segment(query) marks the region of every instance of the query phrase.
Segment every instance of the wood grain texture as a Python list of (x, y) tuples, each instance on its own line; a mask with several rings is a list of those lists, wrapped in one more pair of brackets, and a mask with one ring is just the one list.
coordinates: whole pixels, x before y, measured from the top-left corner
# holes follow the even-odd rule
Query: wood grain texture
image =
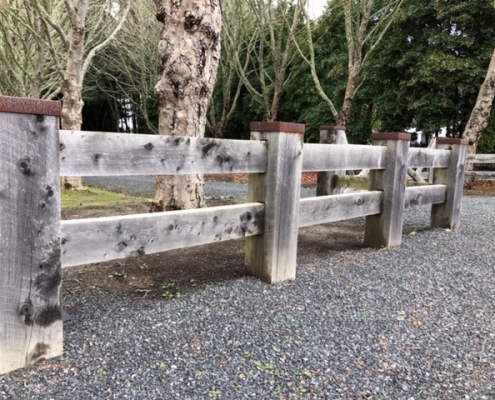
[(268, 165), (266, 174), (251, 174), (249, 184), (249, 201), (257, 201), (265, 204), (265, 230), (263, 235), (249, 238), (246, 242), (246, 269), (248, 273), (270, 283), (281, 282), (287, 280), (295, 279), (296, 271), (297, 241), (302, 158), (302, 135), (280, 132), (252, 132), (251, 137), (256, 140), (268, 140)]
[(58, 119), (52, 116), (0, 113), (0, 239), (2, 246), (0, 253), (0, 374), (8, 372), (62, 354), (63, 348), (61, 307), (59, 294), (61, 279), (60, 246), (59, 238), (60, 226), (60, 199), (58, 159)]
[(467, 163), (476, 164), (495, 164), (495, 154), (467, 154)]
[(385, 170), (375, 170), (370, 172), (371, 186), (371, 190), (383, 190), (383, 210), (381, 214), (366, 217), (365, 232), (365, 245), (372, 247), (395, 247), (400, 245), (402, 236), (404, 206), (407, 175), (407, 164), (409, 145), (408, 140), (390, 140), (386, 141), (374, 141), (372, 145), (382, 146), (386, 145), (387, 152)]
[(407, 187), (405, 194), (405, 209), (408, 209), (412, 207), (426, 205), (437, 204), (445, 202), (446, 194), (446, 185), (430, 185), (426, 186)]
[(63, 268), (67, 267), (160, 252), (250, 236), (260, 234), (264, 231), (264, 205), (258, 203), (250, 204), (245, 204), (159, 213), (62, 221), (62, 258)]
[(338, 171), (344, 168), (347, 170), (372, 169), (381, 169), (385, 168), (386, 152), (386, 147), (382, 146), (322, 144), (317, 144), (305, 143), (303, 151), (303, 171)]
[(445, 168), (449, 166), (450, 158), (450, 151), (448, 150), (435, 149), (423, 148), (410, 148), (409, 150), (407, 163), (410, 168), (426, 167), (441, 168)]
[(145, 135), (72, 131), (60, 131), (60, 162), (61, 174), (65, 176), (100, 176), (123, 175), (164, 175), (216, 173), (240, 173), (265, 172), (267, 163), (267, 152), (265, 143), (258, 141), (249, 141), (218, 139), (180, 137), (160, 135)]
[(437, 142), (437, 147), (442, 149), (451, 148), (451, 158), (448, 168), (435, 169), (434, 183), (447, 185), (446, 196), (445, 202), (441, 204), (435, 204), (432, 206), (431, 219), (431, 227), (439, 227), (453, 229), (457, 229), (460, 225), (460, 216), (462, 196), (465, 174), (466, 156), (467, 144), (442, 144)]
[(371, 191), (338, 195), (323, 196), (311, 198), (305, 198), (300, 200), (299, 227), (302, 227), (344, 220), (378, 214), (382, 212), (383, 191)]

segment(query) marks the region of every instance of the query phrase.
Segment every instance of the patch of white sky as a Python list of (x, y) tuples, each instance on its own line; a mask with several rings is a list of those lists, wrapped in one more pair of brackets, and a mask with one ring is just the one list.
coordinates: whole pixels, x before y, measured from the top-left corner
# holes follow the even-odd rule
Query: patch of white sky
[(323, 13), (324, 9), (327, 4), (327, 0), (307, 0), (307, 2), (308, 12), (311, 18), (318, 18)]

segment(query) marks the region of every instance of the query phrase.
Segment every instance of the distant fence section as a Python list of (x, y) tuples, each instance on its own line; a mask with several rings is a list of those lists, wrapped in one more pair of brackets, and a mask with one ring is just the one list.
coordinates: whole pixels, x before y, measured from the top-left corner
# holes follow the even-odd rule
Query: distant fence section
[[(467, 154), (467, 163), (476, 165), (481, 164), (491, 164), (495, 167), (495, 154)], [(495, 180), (495, 170), (488, 171), (470, 170), (465, 172), (466, 178), (474, 180)]]
[[(300, 227), (366, 216), (365, 245), (377, 247), (393, 247), (401, 244), (404, 209), (419, 205), (431, 205), (431, 227), (458, 228), (466, 154), (466, 141), (439, 138), (436, 149), (410, 149), (408, 133), (382, 133), (373, 135), (373, 146), (334, 144), (303, 144), (305, 125), (279, 122), (251, 124), (251, 140), (247, 141), (91, 132), (57, 131), (59, 107), (52, 102), (37, 101), (26, 107), (22, 100), (0, 97), (0, 225), (4, 250), (0, 252), (0, 304), (0, 374), (62, 353), (62, 322), (59, 293), (62, 267), (66, 267), (135, 256), (238, 238), (246, 238), (246, 271), (270, 284), (296, 278), (297, 233)], [(60, 175), (146, 175), (239, 172), (250, 173), (248, 203), (242, 204), (173, 212), (60, 221)], [(338, 195), (323, 192), (339, 183), (339, 170), (366, 169), (370, 172), (365, 191)], [(321, 172), (321, 180), (325, 185), (314, 198), (300, 199), (301, 174), (304, 170)], [(406, 185), (407, 170), (412, 167), (436, 168), (432, 184), (410, 187)]]

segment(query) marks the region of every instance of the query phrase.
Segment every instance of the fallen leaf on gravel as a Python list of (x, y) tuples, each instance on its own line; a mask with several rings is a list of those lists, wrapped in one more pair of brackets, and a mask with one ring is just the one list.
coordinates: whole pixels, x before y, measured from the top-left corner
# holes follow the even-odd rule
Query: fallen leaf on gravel
[(412, 324), (416, 326), (419, 326), (423, 324), (422, 321), (417, 318), (418, 317), (412, 316), (411, 319)]

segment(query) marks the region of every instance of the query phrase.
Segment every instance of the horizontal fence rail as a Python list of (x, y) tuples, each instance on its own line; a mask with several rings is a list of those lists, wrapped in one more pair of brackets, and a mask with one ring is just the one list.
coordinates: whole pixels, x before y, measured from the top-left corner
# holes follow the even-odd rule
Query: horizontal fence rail
[(354, 145), (313, 144), (305, 143), (303, 150), (303, 160), (302, 171), (325, 171), (342, 170), (344, 166), (347, 170), (370, 169), (381, 169), (385, 168), (386, 156), (386, 148), (382, 146)]
[(440, 204), (445, 202), (446, 198), (447, 185), (429, 185), (427, 186), (421, 186), (407, 187), (405, 194), (405, 208), (407, 209), (415, 206), (419, 206), (436, 204)]
[(383, 192), (379, 191), (371, 191), (367, 192), (362, 192), (338, 195), (333, 195), (300, 199), (299, 223), (299, 227), (302, 227), (344, 220), (378, 214), (382, 212), (383, 196)]
[[(474, 164), (495, 164), (495, 154), (467, 154), (467, 163)], [(467, 178), (471, 178), (477, 180), (495, 180), (495, 171), (466, 171), (465, 175)]]
[(264, 205), (259, 203), (249, 203), (245, 204), (159, 213), (62, 221), (61, 227), (62, 261), (63, 267), (68, 267), (161, 252), (169, 250), (246, 237), (263, 233), (264, 229)]
[(468, 154), (466, 158), (468, 163), (477, 164), (495, 164), (495, 154)]
[(199, 138), (158, 135), (127, 134), (96, 132), (68, 131), (61, 130), (60, 135), (60, 168), (62, 176), (107, 176), (130, 175), (169, 175), (203, 173), (243, 173), (266, 172), (267, 162), (267, 153), (266, 142), (260, 141), (251, 141)]
[(495, 171), (466, 171), (465, 175), (468, 177), (474, 178), (478, 180), (494, 180), (495, 178)]
[(433, 167), (434, 168), (446, 168), (449, 166), (450, 158), (450, 150), (444, 150), (424, 148), (410, 148), (408, 154), (408, 159), (407, 163), (409, 168)]

